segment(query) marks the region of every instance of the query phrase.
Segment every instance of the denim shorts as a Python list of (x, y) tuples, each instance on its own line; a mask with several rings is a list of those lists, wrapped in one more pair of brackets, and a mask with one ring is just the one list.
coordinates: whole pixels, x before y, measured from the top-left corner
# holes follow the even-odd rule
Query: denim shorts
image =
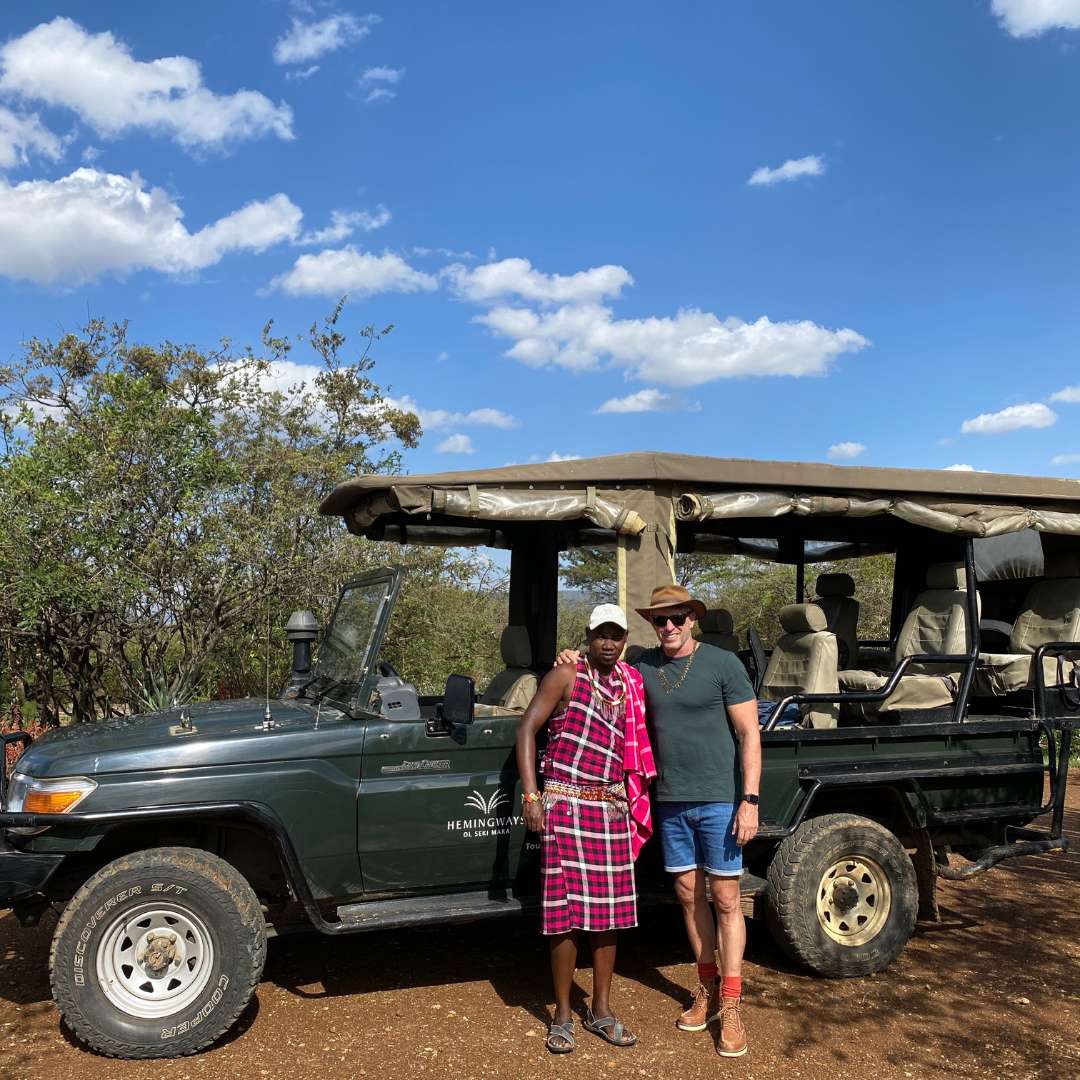
[(710, 875), (722, 877), (740, 877), (742, 870), (742, 849), (735, 843), (734, 824), (736, 804), (720, 802), (656, 802), (656, 809), (665, 870), (671, 873), (680, 873), (688, 870), (702, 868)]

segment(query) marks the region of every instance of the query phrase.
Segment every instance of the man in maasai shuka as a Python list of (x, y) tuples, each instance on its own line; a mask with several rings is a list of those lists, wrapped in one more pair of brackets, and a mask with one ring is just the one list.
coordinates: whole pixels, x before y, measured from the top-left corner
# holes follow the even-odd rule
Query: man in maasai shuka
[[(637, 1039), (613, 1013), (609, 1001), (616, 951), (616, 931), (637, 925), (634, 859), (651, 830), (646, 784), (656, 774), (644, 722), (644, 702), (641, 674), (619, 659), (627, 639), (627, 619), (620, 607), (606, 603), (595, 608), (588, 621), (586, 654), (574, 665), (556, 667), (543, 679), (521, 722), (517, 742), (517, 760), (523, 788), (524, 817), (528, 828), (541, 834), (542, 932), (549, 938), (556, 1007), (545, 1045), (554, 1053), (571, 1052), (575, 1044), (570, 998), (581, 930), (590, 934), (593, 954), (593, 995), (583, 1026), (614, 1045), (628, 1048)], [(548, 740), (541, 764), (542, 794), (536, 777), (536, 734), (548, 724)]]

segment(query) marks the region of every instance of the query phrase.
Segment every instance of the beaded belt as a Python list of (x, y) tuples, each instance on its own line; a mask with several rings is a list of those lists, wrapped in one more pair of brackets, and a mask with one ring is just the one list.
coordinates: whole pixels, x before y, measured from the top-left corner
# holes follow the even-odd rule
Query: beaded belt
[(620, 782), (608, 785), (590, 786), (547, 780), (544, 785), (545, 801), (548, 797), (565, 798), (583, 801), (595, 801), (611, 803), (625, 807), (627, 800), (624, 784)]

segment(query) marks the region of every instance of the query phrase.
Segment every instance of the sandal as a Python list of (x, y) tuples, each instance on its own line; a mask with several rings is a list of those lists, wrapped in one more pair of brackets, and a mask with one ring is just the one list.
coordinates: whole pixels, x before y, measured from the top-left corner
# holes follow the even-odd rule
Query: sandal
[[(574, 1020), (570, 1019), (562, 1024), (553, 1022), (549, 1026), (545, 1044), (546, 1048), (553, 1054), (571, 1053), (575, 1048)], [(554, 1039), (563, 1039), (564, 1043), (556, 1043)]]
[(591, 1009), (587, 1009), (586, 1017), (582, 1025), (589, 1031), (596, 1034), (612, 1045), (625, 1048), (633, 1046), (637, 1041), (637, 1036), (624, 1027), (623, 1023), (612, 1016), (597, 1018), (593, 1016)]

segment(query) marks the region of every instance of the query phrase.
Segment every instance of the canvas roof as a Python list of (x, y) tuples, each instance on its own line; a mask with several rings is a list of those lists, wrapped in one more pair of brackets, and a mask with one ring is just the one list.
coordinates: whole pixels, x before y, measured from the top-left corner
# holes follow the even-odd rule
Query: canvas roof
[[(345, 514), (358, 503), (397, 487), (461, 488), (466, 486), (527, 488), (531, 484), (566, 484), (629, 487), (662, 484), (686, 489), (717, 488), (776, 488), (793, 491), (850, 492), (939, 496), (963, 502), (1080, 504), (1080, 480), (965, 471), (887, 468), (778, 461), (761, 461), (656, 452), (633, 453), (486, 469), (410, 475), (363, 475), (339, 484), (323, 501), (319, 510), (326, 515)], [(1075, 513), (1080, 505), (1067, 507)]]

